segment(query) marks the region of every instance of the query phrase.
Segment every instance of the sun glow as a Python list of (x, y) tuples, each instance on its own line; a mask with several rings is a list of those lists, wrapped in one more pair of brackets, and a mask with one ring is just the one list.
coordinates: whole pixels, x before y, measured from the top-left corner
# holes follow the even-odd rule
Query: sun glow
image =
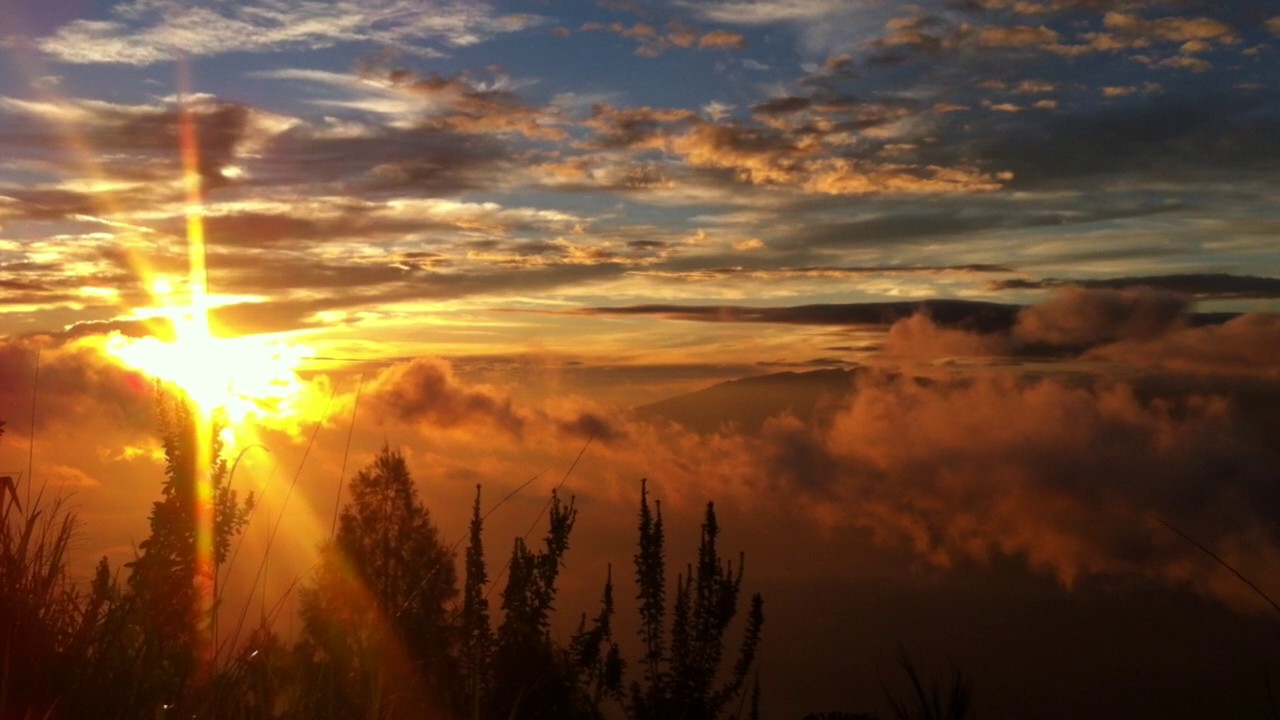
[(209, 332), (207, 323), (191, 317), (197, 312), (188, 307), (170, 307), (167, 314), (174, 328), (174, 337), (170, 342), (153, 337), (131, 338), (116, 334), (107, 339), (106, 351), (125, 364), (155, 379), (178, 386), (205, 414), (220, 411), (230, 425), (243, 424), (251, 418), (291, 418), (296, 415), (307, 387), (297, 373), (298, 366), (314, 353), (309, 347), (254, 336), (218, 337)]

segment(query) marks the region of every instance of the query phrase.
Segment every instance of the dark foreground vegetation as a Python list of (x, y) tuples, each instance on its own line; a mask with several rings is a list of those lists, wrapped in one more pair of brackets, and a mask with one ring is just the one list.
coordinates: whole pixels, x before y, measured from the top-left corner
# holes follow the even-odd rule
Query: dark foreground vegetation
[[(760, 718), (756, 656), (765, 619), (760, 595), (740, 603), (744, 564), (723, 560), (717, 545), (719, 529), (713, 504), (706, 508), (696, 560), (669, 583), (662, 512), (641, 481), (634, 574), (639, 620), (640, 656), (624, 660), (614, 636), (614, 583), (611, 570), (604, 580), (598, 612), (582, 620), (567, 643), (554, 640), (550, 629), (560, 576), (578, 513), (573, 502), (553, 493), (546, 504), (547, 534), (534, 546), (517, 537), (505, 568), (505, 587), (489, 606), (494, 577), (486, 566), (481, 495), (477, 487), (460, 579), (455, 549), (444, 545), (398, 451), (386, 447), (350, 483), (349, 497), (314, 573), (299, 585), (302, 631), (292, 644), (273, 631), (270, 613), (255, 627), (245, 626), (245, 611), (233, 628), (221, 628), (198, 590), (200, 576), (211, 582), (212, 603), (218, 603), (217, 573), (248, 520), (254, 498), (241, 498), (229, 488), (227, 464), (216, 441), (207, 475), (213, 493), (197, 497), (196, 422), (185, 403), (161, 400), (159, 416), (166, 468), (159, 499), (151, 506), (149, 536), (139, 544), (133, 561), (114, 569), (103, 558), (87, 588), (67, 575), (76, 521), (59, 499), (49, 499), (9, 477), (0, 478), (0, 720), (63, 718), (391, 719), (396, 718), (586, 719), (624, 717), (635, 720)], [(903, 657), (911, 685), (905, 700), (889, 699), (896, 717), (968, 717), (968, 686), (957, 674), (946, 690), (922, 681)], [(196, 527), (202, 507), (213, 527), (202, 566)], [(810, 718), (871, 718), (862, 714), (832, 713)], [(726, 643), (735, 617), (742, 637)]]

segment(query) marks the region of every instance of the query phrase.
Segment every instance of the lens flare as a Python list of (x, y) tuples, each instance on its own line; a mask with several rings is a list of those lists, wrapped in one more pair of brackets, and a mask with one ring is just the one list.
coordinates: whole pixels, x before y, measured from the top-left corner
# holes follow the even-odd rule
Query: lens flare
[(111, 356), (155, 379), (177, 386), (206, 414), (221, 410), (230, 426), (243, 425), (252, 419), (287, 418), (295, 416), (307, 388), (297, 373), (298, 366), (315, 352), (306, 346), (250, 336), (218, 337), (209, 332), (207, 322), (191, 321), (191, 315), (200, 312), (187, 307), (170, 307), (166, 312), (174, 328), (174, 338), (168, 341), (153, 337), (131, 338), (116, 333), (107, 339), (105, 349)]

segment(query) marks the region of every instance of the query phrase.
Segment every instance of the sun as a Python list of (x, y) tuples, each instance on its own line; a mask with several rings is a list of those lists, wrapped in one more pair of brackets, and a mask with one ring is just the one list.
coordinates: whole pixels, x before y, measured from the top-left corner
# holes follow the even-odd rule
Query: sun
[(172, 338), (168, 340), (152, 337), (134, 338), (115, 333), (107, 338), (105, 351), (120, 362), (152, 378), (180, 388), (205, 415), (217, 412), (231, 425), (243, 424), (252, 419), (287, 418), (295, 415), (307, 386), (298, 374), (298, 367), (315, 353), (309, 347), (277, 339), (254, 336), (222, 337), (211, 333), (205, 309), (188, 305), (155, 308), (153, 314), (163, 316), (173, 326)]

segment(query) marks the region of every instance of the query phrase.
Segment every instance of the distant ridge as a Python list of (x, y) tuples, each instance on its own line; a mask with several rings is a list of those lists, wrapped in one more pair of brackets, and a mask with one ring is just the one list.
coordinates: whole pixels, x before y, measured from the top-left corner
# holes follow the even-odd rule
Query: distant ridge
[(770, 418), (787, 412), (803, 420), (809, 420), (852, 393), (859, 370), (823, 369), (806, 372), (780, 372), (718, 383), (707, 388), (637, 407), (634, 412), (642, 418), (662, 418), (676, 422), (695, 432), (712, 433), (727, 425), (734, 425), (741, 431), (756, 432)]

